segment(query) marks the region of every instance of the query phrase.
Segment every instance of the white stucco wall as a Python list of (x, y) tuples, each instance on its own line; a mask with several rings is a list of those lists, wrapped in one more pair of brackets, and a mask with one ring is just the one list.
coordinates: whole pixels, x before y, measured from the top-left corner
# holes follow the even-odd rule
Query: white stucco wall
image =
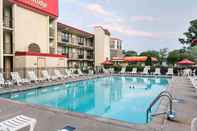
[[(65, 58), (53, 57), (37, 56), (16, 56), (15, 58), (16, 62), (15, 60), (15, 66), (16, 64), (15, 68), (37, 68), (39, 64), (40, 66), (41, 64), (42, 69), (43, 68), (47, 67), (45, 68), (61, 67), (66, 67), (67, 63), (67, 59)], [(43, 59), (44, 61), (42, 63), (38, 63), (38, 59)]]
[(95, 27), (95, 66), (100, 66), (102, 62), (103, 62), (107, 59), (105, 58), (110, 58), (110, 36), (106, 35), (102, 27)]
[(40, 47), (42, 53), (49, 53), (49, 17), (40, 14), (23, 8), (16, 5), (14, 5), (13, 9), (14, 27), (14, 45), (15, 51), (28, 51), (28, 48), (29, 44), (34, 43), (38, 44)]

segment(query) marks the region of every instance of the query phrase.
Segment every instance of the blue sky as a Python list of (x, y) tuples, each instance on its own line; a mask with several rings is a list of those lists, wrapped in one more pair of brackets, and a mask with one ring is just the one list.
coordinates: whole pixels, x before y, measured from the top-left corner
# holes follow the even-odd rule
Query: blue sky
[(176, 49), (181, 47), (178, 41), (178, 37), (181, 37), (183, 32), (187, 30), (190, 21), (197, 18), (197, 0), (134, 0), (59, 0), (59, 21), (93, 33), (94, 29), (94, 26), (100, 25), (108, 29), (112, 34), (112, 36), (119, 38), (123, 40), (123, 48), (126, 50), (134, 50), (140, 52), (147, 50), (158, 50), (162, 48)]

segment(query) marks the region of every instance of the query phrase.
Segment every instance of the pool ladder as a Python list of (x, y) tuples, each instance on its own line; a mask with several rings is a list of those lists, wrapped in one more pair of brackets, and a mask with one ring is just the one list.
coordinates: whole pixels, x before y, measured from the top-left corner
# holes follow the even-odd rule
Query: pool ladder
[(176, 113), (172, 111), (173, 100), (176, 98), (172, 98), (174, 97), (169, 93), (171, 92), (165, 91), (164, 91), (162, 92), (152, 101), (150, 105), (146, 111), (146, 123), (150, 122), (149, 121), (149, 115), (151, 112), (152, 107), (162, 98), (164, 97), (168, 98), (170, 106), (169, 105), (169, 110), (170, 111), (161, 113), (150, 115), (153, 117), (160, 115), (164, 115), (167, 114), (167, 118), (170, 120), (174, 120), (176, 116), (175, 114)]

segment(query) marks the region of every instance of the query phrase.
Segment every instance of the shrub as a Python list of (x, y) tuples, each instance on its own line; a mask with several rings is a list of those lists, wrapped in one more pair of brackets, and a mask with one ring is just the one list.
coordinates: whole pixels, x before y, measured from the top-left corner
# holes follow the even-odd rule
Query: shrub
[(130, 65), (126, 67), (126, 72), (131, 72), (133, 68), (134, 67)]
[(115, 73), (116, 72), (117, 73), (121, 71), (122, 67), (123, 66), (117, 65), (116, 64), (113, 68)]

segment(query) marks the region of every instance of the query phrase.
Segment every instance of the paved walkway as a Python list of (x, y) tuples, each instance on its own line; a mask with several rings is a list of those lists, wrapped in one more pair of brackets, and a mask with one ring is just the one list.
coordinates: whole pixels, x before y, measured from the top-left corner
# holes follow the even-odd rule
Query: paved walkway
[(174, 97), (185, 100), (181, 103), (174, 104), (174, 108), (177, 113), (177, 120), (174, 122), (168, 121), (166, 120), (163, 126), (161, 122), (156, 123), (152, 123), (148, 125), (135, 125), (124, 123), (107, 120), (103, 119), (102, 122), (98, 119), (93, 119), (85, 115), (76, 115), (72, 113), (58, 110), (54, 109), (51, 109), (39, 106), (35, 106), (27, 104), (23, 104), (19, 102), (12, 102), (14, 101), (0, 99), (0, 121), (10, 118), (17, 115), (22, 114), (35, 118), (38, 120), (35, 131), (55, 131), (58, 129), (62, 128), (67, 125), (70, 125), (76, 127), (78, 131), (190, 131), (190, 124), (193, 117), (197, 116), (197, 94), (194, 89), (188, 81), (179, 77), (175, 77), (171, 90), (171, 92), (176, 96)]
[(192, 119), (195, 117), (197, 117), (197, 92), (195, 88), (193, 87), (192, 86), (190, 81), (184, 78), (179, 77), (175, 77), (173, 82), (172, 85), (171, 92), (176, 98), (181, 100), (180, 103), (175, 103), (173, 104), (173, 108), (176, 112), (177, 114), (177, 118), (175, 122), (167, 121), (165, 123), (164, 127), (164, 131), (190, 131), (191, 123)]

